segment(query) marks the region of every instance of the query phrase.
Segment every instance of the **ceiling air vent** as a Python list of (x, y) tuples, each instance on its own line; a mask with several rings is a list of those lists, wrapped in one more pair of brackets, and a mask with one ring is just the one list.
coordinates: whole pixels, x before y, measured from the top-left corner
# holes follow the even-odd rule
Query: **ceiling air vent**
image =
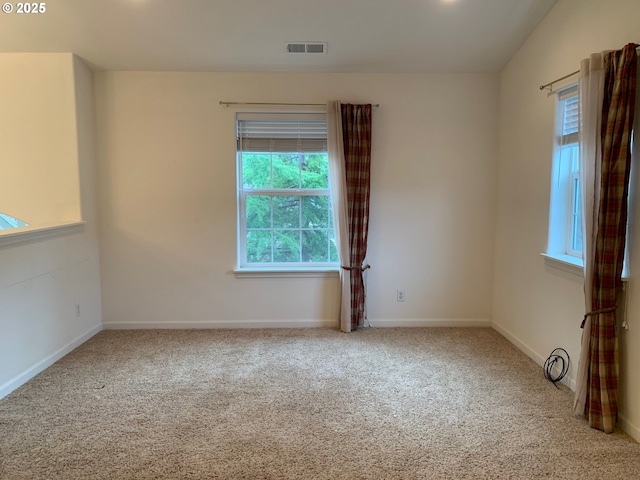
[(286, 42), (286, 51), (291, 54), (323, 54), (327, 53), (327, 42)]

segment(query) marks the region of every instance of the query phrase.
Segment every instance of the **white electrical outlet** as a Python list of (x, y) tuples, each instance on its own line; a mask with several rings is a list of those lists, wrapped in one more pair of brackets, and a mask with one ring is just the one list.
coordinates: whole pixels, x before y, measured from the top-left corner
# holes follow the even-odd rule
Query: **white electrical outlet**
[(76, 317), (80, 317), (81, 315), (80, 304), (76, 304), (75, 307), (75, 315)]
[(397, 292), (397, 302), (404, 302), (406, 298), (406, 294), (404, 289), (398, 289)]

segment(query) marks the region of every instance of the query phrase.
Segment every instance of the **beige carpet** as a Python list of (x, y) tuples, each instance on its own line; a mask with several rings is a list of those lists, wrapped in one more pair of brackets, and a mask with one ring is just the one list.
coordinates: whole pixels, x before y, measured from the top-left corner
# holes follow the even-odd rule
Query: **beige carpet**
[(324, 329), (276, 330), (104, 331), (0, 402), (0, 479), (317, 479), (640, 479), (640, 445), (621, 433), (609, 435), (590, 429), (584, 421), (571, 413), (572, 394), (567, 388), (557, 389), (542, 377), (542, 370), (492, 329), (371, 329), (350, 334)]

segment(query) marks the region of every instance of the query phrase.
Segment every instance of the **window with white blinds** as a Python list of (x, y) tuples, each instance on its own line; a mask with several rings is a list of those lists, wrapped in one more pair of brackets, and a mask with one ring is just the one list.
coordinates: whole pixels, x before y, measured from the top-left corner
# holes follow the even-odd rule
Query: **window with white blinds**
[(551, 200), (548, 253), (572, 257), (581, 262), (582, 252), (582, 225), (580, 183), (580, 153), (579, 144), (580, 116), (578, 88), (574, 85), (557, 93), (556, 126), (556, 140), (554, 150), (554, 158), (552, 175)]
[[(581, 169), (582, 161), (579, 144), (580, 128), (580, 102), (578, 86), (574, 85), (557, 92), (556, 109), (556, 130), (552, 170), (548, 245), (545, 257), (582, 267), (583, 236), (582, 227)], [(623, 278), (627, 278), (627, 256), (625, 252), (625, 261), (623, 271)], [(632, 212), (632, 207), (630, 203), (627, 208)], [(629, 188), (634, 188), (632, 183)]]
[(562, 160), (566, 164), (569, 171), (568, 200), (568, 226), (566, 242), (566, 254), (582, 258), (582, 224), (580, 190), (580, 163), (579, 140), (580, 117), (578, 92), (577, 85), (561, 92), (558, 97), (561, 104), (562, 116), (561, 140), (560, 144)]
[(282, 113), (278, 114), (256, 114), (238, 113), (237, 118), (238, 225), (238, 268), (338, 267), (338, 256), (335, 242), (329, 185), (329, 174), (327, 150), (327, 130), (325, 114)]
[(268, 116), (260, 115), (238, 114), (237, 129), (237, 135), (238, 149), (247, 152), (327, 152), (327, 126), (324, 114), (316, 115), (273, 114)]
[(561, 113), (562, 117), (561, 128), (561, 137), (560, 144), (563, 145), (569, 143), (577, 143), (578, 141), (580, 113), (579, 115), (579, 100), (577, 87), (573, 87), (561, 92), (558, 99), (561, 105)]

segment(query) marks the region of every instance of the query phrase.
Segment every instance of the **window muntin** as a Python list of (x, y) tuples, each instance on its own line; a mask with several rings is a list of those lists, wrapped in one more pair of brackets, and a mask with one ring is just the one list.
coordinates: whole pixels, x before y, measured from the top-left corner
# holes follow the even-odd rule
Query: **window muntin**
[(237, 131), (239, 268), (296, 267), (325, 267), (338, 265), (338, 256), (335, 242), (329, 185), (329, 173), (326, 143), (326, 121), (323, 114), (274, 114), (264, 115), (238, 114)]

